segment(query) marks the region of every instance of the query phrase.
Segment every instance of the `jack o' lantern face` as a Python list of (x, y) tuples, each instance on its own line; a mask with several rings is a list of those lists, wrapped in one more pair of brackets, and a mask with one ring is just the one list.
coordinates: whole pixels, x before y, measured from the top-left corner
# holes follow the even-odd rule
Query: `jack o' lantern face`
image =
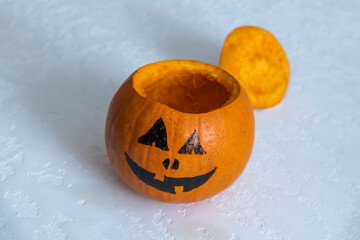
[[(175, 187), (183, 186), (183, 192), (188, 192), (199, 187), (208, 181), (211, 176), (215, 173), (216, 167), (212, 170), (204, 174), (193, 177), (185, 177), (177, 178), (165, 176), (163, 181), (154, 178), (155, 174), (141, 167), (131, 159), (131, 158), (125, 151), (125, 157), (128, 164), (134, 174), (143, 182), (148, 185), (153, 187), (158, 190), (172, 194), (176, 194)], [(160, 117), (148, 131), (148, 132), (139, 138), (138, 139), (138, 144), (150, 145), (155, 147), (164, 151), (170, 151), (167, 142), (167, 134), (165, 125), (162, 119)], [(178, 151), (179, 154), (188, 154), (203, 155), (207, 153), (200, 144), (198, 135), (195, 129), (193, 133)], [(171, 165), (171, 169), (178, 170), (182, 162), (175, 158)], [(171, 162), (169, 158), (165, 158), (162, 162), (163, 167), (167, 170), (169, 167)]]
[(115, 95), (110, 104), (106, 121), (105, 134), (106, 147), (110, 162), (119, 176), (128, 186), (144, 196), (157, 200), (175, 203), (182, 203), (198, 201), (211, 197), (229, 187), (240, 175), (245, 168), (251, 154), (254, 137), (254, 116), (252, 107), (246, 93), (235, 78), (220, 68), (200, 62), (188, 60), (169, 60), (146, 65), (138, 69), (124, 82)]

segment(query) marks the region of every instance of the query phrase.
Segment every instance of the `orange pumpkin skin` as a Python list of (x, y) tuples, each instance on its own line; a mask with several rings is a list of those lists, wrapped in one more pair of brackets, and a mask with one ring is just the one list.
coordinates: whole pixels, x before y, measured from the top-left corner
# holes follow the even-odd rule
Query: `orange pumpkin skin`
[(108, 156), (116, 172), (126, 184), (141, 194), (157, 200), (176, 203), (194, 202), (208, 198), (222, 191), (228, 187), (237, 179), (244, 169), (250, 157), (254, 139), (254, 118), (252, 106), (244, 90), (231, 75), (217, 67), (200, 62), (188, 60), (169, 60), (146, 65), (134, 72), (123, 84), (112, 99), (108, 112), (105, 131), (105, 138)]
[(273, 35), (266, 30), (259, 27), (251, 26), (244, 26), (235, 29), (228, 35), (224, 43), (220, 58), (220, 67), (234, 76), (245, 89), (254, 108), (266, 108), (271, 107), (279, 103), (284, 96), (287, 88), (290, 76), (290, 66), (285, 52), (281, 45)]

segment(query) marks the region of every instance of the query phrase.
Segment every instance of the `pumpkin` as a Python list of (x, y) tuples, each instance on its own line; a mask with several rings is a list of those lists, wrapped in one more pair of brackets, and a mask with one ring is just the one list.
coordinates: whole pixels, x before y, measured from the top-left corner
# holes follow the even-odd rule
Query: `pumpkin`
[(107, 150), (110, 161), (116, 172), (124, 182), (139, 193), (151, 198), (162, 201), (178, 203), (192, 202), (202, 200), (212, 196), (229, 187), (243, 171), (251, 154), (254, 138), (254, 118), (252, 106), (244, 90), (232, 76), (223, 70), (215, 66), (196, 61), (186, 60), (168, 60), (145, 65), (133, 73), (123, 84), (115, 95), (110, 104), (106, 121), (105, 136)]
[(246, 91), (254, 108), (266, 108), (271, 107), (279, 103), (284, 96), (287, 88), (290, 76), (290, 66), (285, 52), (281, 45), (271, 33), (264, 29), (253, 26), (244, 26), (235, 29), (228, 35), (224, 43), (220, 58), (220, 67), (234, 76), (240, 83)]

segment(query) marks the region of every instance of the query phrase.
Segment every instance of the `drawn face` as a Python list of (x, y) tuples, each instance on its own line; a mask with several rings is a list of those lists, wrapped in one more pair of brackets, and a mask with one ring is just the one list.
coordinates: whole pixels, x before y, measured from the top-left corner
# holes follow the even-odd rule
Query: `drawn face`
[[(125, 152), (126, 161), (134, 174), (144, 183), (161, 191), (176, 195), (175, 187), (183, 186), (183, 192), (188, 192), (205, 184), (216, 171), (216, 167), (212, 170), (204, 174), (193, 177), (182, 177), (180, 178), (165, 176), (163, 181), (154, 178), (156, 174), (141, 167)], [(149, 130), (146, 134), (138, 138), (138, 143), (155, 147), (164, 151), (170, 151), (167, 142), (167, 134), (165, 125), (162, 119), (160, 117)], [(179, 154), (196, 155), (203, 155), (207, 153), (200, 144), (198, 135), (195, 129), (193, 133), (178, 151)], [(170, 168), (174, 170), (181, 168), (181, 160), (174, 159), (170, 167), (171, 160), (169, 158), (165, 158), (162, 162), (163, 167), (166, 169)]]

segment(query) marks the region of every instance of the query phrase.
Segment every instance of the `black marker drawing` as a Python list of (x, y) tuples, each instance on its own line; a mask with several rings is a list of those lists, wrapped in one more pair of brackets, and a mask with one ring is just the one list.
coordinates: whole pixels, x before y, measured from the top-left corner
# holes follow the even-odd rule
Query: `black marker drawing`
[[(176, 186), (183, 186), (183, 192), (188, 192), (204, 184), (216, 171), (216, 167), (209, 172), (199, 176), (191, 177), (173, 178), (165, 175), (163, 181), (153, 178), (155, 177), (155, 173), (150, 172), (143, 168), (133, 161), (129, 155), (125, 151), (125, 156), (128, 164), (133, 173), (144, 183), (161, 191), (176, 194), (175, 189)], [(162, 150), (169, 151), (167, 143), (167, 134), (165, 125), (162, 119), (160, 117), (149, 130), (146, 134), (138, 138), (138, 143), (153, 146), (154, 141), (156, 147)], [(195, 129), (195, 131), (178, 152), (181, 154), (189, 154), (202, 155), (206, 153), (200, 144), (198, 135)], [(180, 163), (178, 159), (175, 159), (170, 168), (178, 171)], [(170, 159), (168, 157), (162, 161), (162, 164), (167, 171), (170, 164)]]
[(167, 136), (165, 124), (161, 118), (159, 118), (154, 124), (152, 127), (146, 134), (142, 136), (138, 139), (138, 143), (139, 143), (152, 146), (152, 143), (155, 142), (155, 147), (166, 151), (170, 151), (169, 150), (167, 143)]
[(188, 192), (204, 184), (216, 171), (216, 167), (211, 171), (205, 174), (193, 177), (174, 178), (165, 176), (163, 181), (158, 180), (154, 179), (155, 173), (150, 172), (141, 167), (131, 159), (129, 155), (125, 152), (126, 159), (129, 166), (133, 172), (142, 182), (159, 190), (165, 192), (172, 194), (176, 194), (175, 189), (176, 186), (183, 186), (183, 192)]
[(202, 147), (199, 141), (199, 138), (197, 133), (196, 131), (196, 129), (192, 135), (181, 148), (178, 152), (180, 154), (192, 154), (193, 151), (195, 155), (201, 155), (206, 154), (206, 152)]

